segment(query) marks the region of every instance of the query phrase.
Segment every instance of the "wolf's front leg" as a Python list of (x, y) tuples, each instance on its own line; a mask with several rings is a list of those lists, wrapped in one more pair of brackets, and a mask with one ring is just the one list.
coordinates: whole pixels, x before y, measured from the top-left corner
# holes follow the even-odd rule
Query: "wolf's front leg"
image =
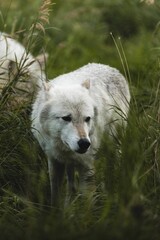
[(74, 163), (68, 163), (66, 168), (67, 174), (67, 192), (65, 204), (67, 206), (71, 201), (75, 195), (75, 194), (77, 190), (75, 175), (75, 168)]
[(79, 170), (79, 190), (82, 195), (83, 197), (83, 195), (88, 196), (92, 196), (94, 193), (96, 189), (95, 178), (95, 169), (93, 168), (89, 168), (82, 166)]
[(62, 163), (54, 159), (48, 159), (49, 176), (50, 180), (51, 194), (51, 205), (56, 206), (59, 204), (62, 190), (62, 185), (64, 177), (65, 168), (65, 164)]

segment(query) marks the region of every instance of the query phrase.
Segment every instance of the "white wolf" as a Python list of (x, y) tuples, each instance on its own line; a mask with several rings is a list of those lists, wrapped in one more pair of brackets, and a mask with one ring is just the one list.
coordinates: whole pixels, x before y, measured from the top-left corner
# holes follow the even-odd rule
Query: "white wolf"
[(65, 169), (66, 169), (68, 178), (68, 186), (71, 195), (75, 190), (74, 171), (74, 167), (78, 166), (80, 182), (80, 186), (83, 190), (86, 187), (85, 183), (91, 179), (94, 174), (94, 162), (95, 154), (100, 145), (102, 136), (105, 132), (108, 135), (116, 134), (116, 125), (126, 125), (126, 118), (129, 110), (130, 94), (128, 85), (125, 79), (118, 70), (105, 65), (92, 63), (72, 72), (60, 76), (45, 84), (41, 89), (34, 104), (31, 118), (32, 120), (32, 131), (48, 158), (49, 171), (51, 187), (52, 202), (55, 203), (59, 197), (60, 186), (61, 186)]
[(33, 92), (37, 87), (42, 85), (42, 81), (46, 78), (43, 69), (45, 62), (45, 56), (39, 55), (36, 59), (28, 52), (25, 49), (22, 45), (15, 40), (8, 36), (7, 34), (0, 32), (0, 93), (1, 97), (2, 97), (7, 86), (11, 86), (8, 90), (11, 94), (13, 99), (11, 100), (13, 101), (15, 100), (19, 102), (23, 101), (23, 102), (31, 98)]

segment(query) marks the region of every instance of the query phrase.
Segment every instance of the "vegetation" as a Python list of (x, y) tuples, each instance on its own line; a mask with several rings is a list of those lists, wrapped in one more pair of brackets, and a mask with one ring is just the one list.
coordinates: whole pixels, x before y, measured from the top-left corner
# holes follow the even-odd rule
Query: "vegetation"
[(159, 22), (160, 6), (158, 1), (151, 5), (135, 0), (108, 0), (62, 1), (64, 0), (55, 1), (56, 5), (51, 5), (49, 1), (45, 1), (46, 5), (42, 4), (40, 0), (16, 0), (8, 2), (0, 0), (0, 30), (10, 33), (27, 47), (29, 42), (29, 49), (35, 55), (44, 51), (49, 52), (49, 58), (46, 67), (46, 71), (49, 79), (61, 74), (77, 68), (89, 62), (101, 62), (117, 68), (126, 76), (129, 82), (132, 96), (131, 106), (126, 133), (120, 131), (116, 143), (112, 143), (106, 138), (97, 156), (96, 166), (97, 172), (97, 190), (94, 195), (88, 199), (76, 198), (69, 207), (63, 207), (58, 211), (50, 206), (50, 192), (46, 158), (30, 132), (30, 105), (12, 110), (6, 109), (6, 106), (0, 104), (0, 225), (1, 239), (98, 239), (151, 239), (158, 240), (160, 236), (160, 153), (160, 88), (159, 71), (160, 39)]

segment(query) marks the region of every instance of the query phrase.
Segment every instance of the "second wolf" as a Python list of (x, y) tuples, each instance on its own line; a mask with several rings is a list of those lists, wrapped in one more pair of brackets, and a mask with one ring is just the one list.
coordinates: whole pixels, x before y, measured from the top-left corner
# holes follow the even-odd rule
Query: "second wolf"
[(28, 50), (18, 42), (5, 33), (0, 32), (0, 98), (2, 101), (5, 100), (8, 93), (9, 97), (9, 107), (17, 107), (22, 106), (26, 103), (32, 100), (34, 94), (42, 84), (42, 83), (46, 78), (44, 70), (46, 54), (42, 54), (34, 58)]

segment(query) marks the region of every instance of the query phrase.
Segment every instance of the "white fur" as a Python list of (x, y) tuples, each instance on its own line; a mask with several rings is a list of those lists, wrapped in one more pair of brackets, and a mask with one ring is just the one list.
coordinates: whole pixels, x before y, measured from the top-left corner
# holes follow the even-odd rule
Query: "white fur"
[(16, 98), (27, 100), (28, 98), (38, 86), (42, 87), (42, 81), (46, 78), (40, 62), (36, 59), (29, 53), (28, 53), (22, 45), (4, 33), (0, 33), (0, 94), (3, 90), (8, 84), (10, 82), (14, 79), (15, 75), (18, 74), (18, 81), (13, 87), (14, 89), (13, 94), (14, 94)]
[[(32, 117), (32, 132), (38, 141), (48, 157), (51, 186), (54, 189), (54, 162), (60, 162), (65, 164), (80, 165), (82, 169), (83, 180), (87, 176), (94, 174), (94, 156), (100, 145), (102, 136), (104, 133), (109, 136), (116, 134), (116, 127), (119, 125), (126, 125), (126, 120), (129, 108), (130, 96), (128, 85), (123, 76), (115, 69), (105, 65), (92, 63), (94, 64), (89, 64), (75, 71), (59, 76), (48, 83), (41, 89), (33, 106)], [(79, 146), (78, 141), (84, 138), (91, 144), (83, 154), (78, 153), (80, 147)], [(66, 121), (62, 118), (66, 116), (71, 116), (71, 121)], [(69, 186), (74, 185), (74, 180), (69, 181)], [(54, 190), (52, 188), (52, 194), (57, 194)], [(90, 117), (89, 121), (86, 120)]]

